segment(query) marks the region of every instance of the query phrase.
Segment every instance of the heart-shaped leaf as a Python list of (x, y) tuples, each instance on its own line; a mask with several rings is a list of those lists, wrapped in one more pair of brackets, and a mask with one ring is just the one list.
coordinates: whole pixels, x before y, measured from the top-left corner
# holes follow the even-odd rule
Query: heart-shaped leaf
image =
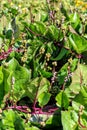
[(56, 102), (57, 106), (58, 106), (62, 108), (66, 108), (67, 109), (69, 105), (69, 100), (67, 96), (64, 92), (65, 91), (61, 91), (58, 95), (57, 93), (56, 99), (57, 103)]
[(75, 34), (71, 34), (69, 37), (70, 45), (72, 45), (73, 49), (79, 54), (83, 53), (83, 52), (87, 51), (87, 40), (80, 36)]
[(52, 94), (48, 93), (44, 92), (45, 93), (40, 94), (38, 98), (39, 105), (42, 107), (43, 106), (47, 104), (50, 99), (51, 95)]

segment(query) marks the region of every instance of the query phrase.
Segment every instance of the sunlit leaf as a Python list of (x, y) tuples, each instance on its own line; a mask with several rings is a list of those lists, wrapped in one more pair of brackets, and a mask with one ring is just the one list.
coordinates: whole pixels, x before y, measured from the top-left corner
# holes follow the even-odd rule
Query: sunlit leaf
[(74, 101), (84, 106), (87, 106), (87, 88), (85, 87), (81, 87), (81, 89), (79, 93), (79, 95), (78, 93), (74, 99)]
[(75, 13), (70, 15), (70, 20), (72, 27), (76, 28), (80, 23), (80, 18), (77, 12), (75, 12)]
[(87, 71), (85, 70), (87, 70), (87, 66), (82, 64), (78, 64), (78, 66), (76, 70), (75, 69), (75, 73), (74, 71), (72, 77), (72, 82), (70, 86), (69, 85), (70, 90), (74, 93), (79, 93), (79, 92), (81, 88), (81, 86), (86, 85), (87, 83), (87, 79), (86, 75)]
[[(76, 130), (76, 128), (78, 125), (78, 117), (75, 123), (74, 118), (72, 114), (74, 114), (72, 112), (68, 111), (62, 111), (61, 113), (61, 117), (63, 128), (63, 130)], [(74, 110), (73, 112), (75, 113)], [(76, 124), (76, 122), (77, 122), (77, 123)]]
[(2, 67), (0, 67), (0, 85), (3, 81), (3, 78)]
[(67, 96), (64, 92), (65, 91), (61, 91), (58, 95), (57, 93), (56, 99), (57, 103), (56, 102), (57, 106), (58, 106), (62, 108), (66, 108), (67, 109), (69, 105), (69, 100)]
[[(47, 93), (49, 89), (50, 85), (49, 81), (45, 78), (40, 78), (38, 77), (36, 78), (29, 83), (30, 84), (26, 86), (29, 86), (27, 87), (27, 91), (26, 92), (28, 96), (31, 100), (32, 101), (34, 101), (35, 97), (37, 101), (39, 97), (40, 100), (39, 96), (41, 95), (44, 96), (43, 93)], [(48, 96), (47, 94), (48, 98), (50, 97), (48, 92)], [(44, 100), (45, 100), (45, 99), (44, 98)]]
[(47, 104), (50, 99), (51, 95), (50, 93), (44, 93), (46, 92), (42, 93), (43, 94), (39, 95), (38, 100), (40, 106), (43, 106)]
[(48, 14), (46, 12), (42, 12), (41, 15), (41, 16), (40, 20), (44, 22), (46, 22), (48, 19)]
[(46, 36), (49, 40), (53, 40), (57, 41), (59, 37), (59, 31), (57, 27), (53, 25), (50, 25), (47, 30), (45, 34), (45, 38)]
[(75, 51), (79, 54), (83, 52), (87, 51), (87, 40), (80, 36), (75, 34), (71, 34), (69, 37), (69, 39), (70, 43)]
[(24, 130), (24, 123), (22, 119), (18, 114), (18, 113), (11, 110), (7, 111), (4, 111), (3, 113), (2, 126), (1, 128), (13, 130), (18, 130), (16, 129), (23, 130)]
[(18, 61), (15, 61), (17, 60), (13, 58), (13, 59), (8, 62), (8, 69), (12, 74), (12, 78), (13, 76), (15, 81), (14, 82), (14, 89), (13, 87), (14, 91), (14, 96), (17, 96), (17, 100), (21, 98), (19, 97), (22, 97), (25, 92), (26, 87), (26, 83), (30, 80), (31, 75), (31, 71), (26, 68), (19, 65)]

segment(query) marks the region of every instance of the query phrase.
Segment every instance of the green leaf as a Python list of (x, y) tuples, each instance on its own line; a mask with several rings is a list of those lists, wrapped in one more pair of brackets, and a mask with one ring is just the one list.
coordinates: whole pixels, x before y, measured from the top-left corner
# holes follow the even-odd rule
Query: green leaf
[(47, 47), (44, 49), (48, 51), (46, 52), (51, 54), (55, 52), (53, 51), (56, 50), (55, 46), (52, 41), (51, 42), (47, 42), (49, 43), (45, 45)]
[(24, 127), (24, 123), (20, 116), (19, 117), (18, 113), (13, 111), (14, 110), (10, 110), (8, 111), (4, 111), (3, 113), (2, 126), (1, 128), (12, 130), (19, 130), (17, 129), (21, 130), (25, 130)]
[(64, 48), (62, 48), (60, 52), (56, 58), (51, 58), (51, 60), (57, 60), (57, 61), (62, 59), (65, 55), (67, 52), (68, 51)]
[(52, 75), (52, 72), (48, 72), (44, 70), (40, 70), (41, 75), (46, 78), (48, 78), (52, 77), (53, 73)]
[(67, 71), (68, 63), (64, 64), (63, 66), (58, 73), (59, 84), (62, 85), (64, 82), (65, 78), (67, 75)]
[(39, 105), (42, 107), (43, 106), (47, 104), (50, 99), (51, 95), (52, 94), (48, 93), (44, 92), (45, 93), (40, 94), (38, 98)]
[(59, 40), (60, 42), (63, 41), (64, 35), (61, 29), (59, 32)]
[(2, 67), (0, 67), (0, 106), (1, 104), (1, 103), (4, 97), (4, 93), (3, 80), (4, 76), (2, 71)]
[(80, 105), (80, 104), (74, 101), (72, 101), (72, 107), (73, 107), (75, 111), (79, 111)]
[[(86, 130), (87, 128), (87, 109), (84, 109), (82, 114), (80, 118), (80, 119), (81, 124), (86, 128), (82, 130)], [(81, 130), (81, 129), (80, 128), (80, 130)]]
[(76, 98), (75, 96), (74, 101), (82, 105), (87, 107), (87, 87), (81, 87), (81, 89), (78, 95), (76, 95)]
[[(11, 26), (13, 30), (13, 35), (15, 39), (18, 39), (19, 37), (20, 31), (19, 26), (20, 25), (16, 24), (16, 19), (14, 17), (11, 22)], [(17, 10), (12, 10), (15, 11)]]
[(7, 69), (3, 67), (3, 75), (4, 73), (3, 85), (2, 85), (4, 88), (4, 92), (6, 95), (9, 91), (10, 93), (11, 87), (11, 79), (12, 73), (8, 71), (10, 70), (7, 70)]
[(14, 72), (17, 68), (19, 65), (19, 64), (15, 58), (11, 59), (8, 63), (8, 68), (9, 70)]
[[(27, 93), (27, 96), (31, 99), (32, 103), (36, 97), (36, 99), (37, 101), (39, 97), (42, 93), (47, 92), (48, 92), (50, 86), (50, 82), (45, 78), (41, 77), (40, 78), (38, 77), (34, 79), (30, 81), (30, 82), (27, 86), (26, 95)], [(36, 95), (37, 92), (37, 97)]]
[(75, 34), (71, 34), (69, 37), (69, 39), (70, 43), (75, 51), (79, 54), (84, 52), (87, 51), (87, 40), (80, 36)]
[(56, 102), (57, 106), (58, 106), (62, 108), (63, 108), (67, 109), (69, 105), (69, 100), (67, 96), (64, 92), (65, 91), (60, 90), (62, 91), (58, 94), (57, 94), (56, 98), (57, 104)]
[(86, 77), (87, 71), (87, 65), (82, 64), (78, 64), (78, 65), (77, 69), (73, 72), (72, 78), (72, 82), (69, 87), (72, 92), (76, 94), (78, 94), (81, 88), (81, 86), (86, 85), (87, 85), (87, 75)]
[(76, 28), (80, 23), (80, 18), (77, 12), (75, 12), (75, 13), (70, 15), (70, 21), (73, 28)]
[(19, 11), (15, 8), (10, 8), (11, 12), (13, 15), (14, 16), (16, 16), (18, 12)]
[(39, 35), (37, 34), (41, 35), (45, 35), (44, 34), (46, 30), (46, 27), (44, 23), (42, 22), (36, 21), (38, 22), (33, 23), (32, 25), (32, 22), (29, 26), (29, 27), (32, 32), (30, 32), (34, 35)]
[[(78, 127), (78, 117), (76, 117), (77, 120), (75, 122), (74, 120), (73, 113), (76, 113), (73, 111), (62, 111), (61, 113), (61, 117), (63, 128), (63, 130), (76, 130), (77, 125)], [(74, 114), (74, 116), (75, 116), (75, 115)]]
[(11, 40), (12, 36), (12, 32), (13, 33), (11, 29), (10, 29), (8, 30), (7, 30), (6, 34), (6, 38)]
[(58, 41), (59, 35), (59, 31), (57, 27), (53, 25), (50, 25), (46, 31), (45, 33), (45, 37), (46, 37), (50, 40), (52, 40), (55, 41), (53, 40)]
[(6, 94), (10, 92), (11, 88), (11, 77), (12, 73), (8, 71), (8, 70), (3, 67), (0, 68), (1, 70), (0, 69), (1, 77), (2, 80), (0, 84), (0, 96), (1, 94), (0, 99), (0, 105), (5, 95)]
[(38, 85), (39, 79), (38, 77), (36, 78), (35, 78), (32, 80), (31, 81), (29, 84), (26, 84), (27, 88), (26, 86), (26, 94), (30, 99), (32, 102), (34, 101), (36, 94), (38, 87), (37, 89)]
[(37, 99), (39, 96), (40, 95), (44, 92), (48, 92), (49, 88), (50, 88), (50, 84), (49, 80), (45, 79), (47, 78), (42, 77), (39, 85)]
[(48, 19), (48, 13), (44, 12), (41, 13), (41, 18), (39, 19), (43, 22), (46, 22)]
[(74, 60), (71, 59), (69, 60), (70, 64), (70, 68), (71, 72), (75, 71), (76, 68), (78, 64), (78, 59), (76, 58), (72, 59)]
[(25, 128), (25, 130), (40, 130), (40, 129), (34, 126), (30, 126), (32, 127)]
[[(62, 126), (61, 121), (61, 114), (59, 112), (58, 115), (55, 114), (48, 118), (48, 120), (46, 122), (46, 128), (50, 129), (53, 128), (55, 129)], [(58, 111), (59, 111), (59, 110), (58, 109)]]
[(0, 65), (0, 85), (3, 81), (3, 76), (2, 67)]
[(24, 67), (20, 66), (17, 60), (13, 58), (14, 59), (11, 59), (8, 63), (8, 69), (12, 74), (12, 78), (13, 76), (15, 81), (14, 82), (14, 97), (18, 98), (16, 99), (18, 100), (22, 97), (25, 92), (26, 88), (27, 81), (28, 83), (31, 77), (31, 71)]
[(39, 22), (39, 21), (35, 23), (36, 28), (37, 32), (38, 33), (44, 35), (45, 31), (46, 31), (46, 27), (44, 23), (43, 22)]

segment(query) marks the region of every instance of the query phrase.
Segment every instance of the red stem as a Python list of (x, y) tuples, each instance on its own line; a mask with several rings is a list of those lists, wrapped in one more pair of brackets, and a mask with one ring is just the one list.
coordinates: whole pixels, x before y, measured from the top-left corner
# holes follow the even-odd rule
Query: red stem
[(55, 111), (59, 109), (56, 107), (54, 108), (47, 106), (47, 109), (45, 108), (44, 107), (42, 111), (42, 108), (34, 108), (34, 111), (31, 112), (27, 109), (30, 109), (26, 106), (11, 106), (6, 108), (7, 109), (14, 109), (25, 113), (34, 114), (54, 114)]
[(9, 48), (7, 52), (4, 52), (0, 53), (0, 60), (6, 59), (12, 51), (18, 52), (22, 52), (25, 51), (21, 49), (19, 50), (20, 49), (15, 49), (15, 51), (12, 47), (10, 48)]
[(80, 120), (80, 116), (79, 114), (78, 121), (79, 125), (83, 128), (87, 128), (87, 127), (82, 124)]
[(38, 92), (38, 87), (37, 90), (34, 101), (33, 106), (33, 110), (35, 113), (36, 109), (36, 105)]

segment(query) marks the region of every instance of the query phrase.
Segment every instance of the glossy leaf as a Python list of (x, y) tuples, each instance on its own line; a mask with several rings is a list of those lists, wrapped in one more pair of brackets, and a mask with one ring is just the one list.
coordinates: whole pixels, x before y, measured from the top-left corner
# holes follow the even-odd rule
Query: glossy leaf
[(0, 71), (1, 74), (3, 79), (2, 80), (0, 84), (0, 95), (1, 93), (0, 100), (0, 104), (1, 106), (1, 102), (2, 102), (5, 95), (9, 93), (10, 93), (11, 87), (11, 73), (3, 67), (1, 67), (2, 69)]
[(73, 72), (72, 78), (72, 82), (70, 86), (69, 85), (70, 90), (74, 93), (77, 93), (78, 94), (81, 88), (82, 85), (83, 87), (84, 83), (86, 86), (87, 82), (87, 78), (86, 75), (87, 71), (85, 70), (87, 70), (87, 66), (82, 64), (78, 64), (78, 66), (74, 73)]
[(87, 51), (87, 40), (80, 36), (75, 34), (71, 34), (69, 37), (69, 39), (70, 43), (75, 51), (79, 54), (84, 52)]
[[(65, 0), (67, 1), (61, 0), (23, 0), (25, 1), (17, 0), (0, 0), (0, 38), (1, 36), (0, 45), (0, 130), (38, 130), (42, 129), (67, 130), (80, 130), (87, 129), (87, 66), (87, 22), (86, 18), (87, 12), (83, 10), (86, 8), (86, 3), (79, 0), (75, 1)], [(81, 4), (82, 8), (77, 6)]]
[(56, 102), (57, 106), (58, 106), (62, 108), (63, 108), (67, 109), (69, 105), (69, 100), (67, 96), (64, 92), (65, 91), (61, 91), (58, 95), (57, 93), (56, 99), (57, 103)]
[[(37, 78), (31, 81), (27, 88), (27, 91), (26, 92), (28, 96), (31, 100), (33, 102), (36, 97), (36, 100), (38, 100), (39, 96), (45, 92), (45, 93), (48, 92), (50, 85), (49, 81), (45, 78), (41, 78), (37, 77)], [(43, 96), (44, 96), (44, 95), (43, 94)]]
[(39, 105), (42, 107), (43, 106), (47, 104), (50, 99), (51, 95), (52, 94), (48, 93), (44, 92), (45, 93), (40, 94), (38, 98)]
[(29, 25), (30, 31), (32, 34), (40, 36), (42, 34), (43, 35), (45, 33), (46, 29), (45, 23), (44, 25), (43, 22), (35, 22), (33, 25), (32, 23)]
[(48, 72), (44, 70), (40, 70), (41, 75), (46, 78), (48, 78), (52, 77), (53, 74), (50, 72)]
[(44, 35), (45, 31), (46, 31), (46, 27), (44, 23), (42, 22), (36, 22), (35, 24), (37, 32), (40, 34)]
[(12, 74), (12, 78), (13, 76), (15, 81), (14, 82), (14, 96), (17, 96), (17, 100), (18, 100), (22, 97), (25, 92), (26, 87), (26, 83), (30, 80), (31, 75), (31, 71), (30, 71), (24, 67), (20, 66), (18, 62), (19, 61), (15, 61), (17, 60), (13, 58), (13, 59), (8, 62), (8, 69)]
[(50, 59), (54, 60), (58, 60), (57, 61), (62, 59), (65, 55), (67, 52), (68, 51), (64, 48), (63, 47), (57, 57), (53, 58)]
[(59, 35), (59, 31), (57, 27), (53, 25), (50, 25), (47, 30), (45, 34), (45, 38), (46, 36), (49, 40), (53, 40), (58, 41)]
[[(78, 127), (78, 116), (76, 117), (74, 117), (76, 113), (73, 111), (62, 111), (61, 113), (61, 117), (63, 128), (63, 130), (76, 130), (76, 127)], [(73, 120), (76, 118), (76, 121)], [(74, 116), (73, 114), (74, 112)]]
[(1, 130), (3, 128), (4, 129), (8, 129), (15, 130), (19, 129), (20, 130), (24, 130), (24, 122), (23, 121), (17, 113), (18, 112), (15, 112), (11, 110), (7, 111), (4, 111), (3, 114), (2, 125)]
[(80, 18), (77, 12), (75, 12), (75, 13), (70, 15), (70, 20), (72, 27), (76, 28), (80, 23)]
[(85, 87), (81, 87), (81, 89), (78, 95), (76, 95), (76, 98), (75, 96), (74, 101), (84, 106), (87, 106), (87, 88)]
[(48, 14), (46, 12), (42, 12), (41, 14), (41, 18), (40, 19), (42, 22), (46, 22), (48, 19)]

